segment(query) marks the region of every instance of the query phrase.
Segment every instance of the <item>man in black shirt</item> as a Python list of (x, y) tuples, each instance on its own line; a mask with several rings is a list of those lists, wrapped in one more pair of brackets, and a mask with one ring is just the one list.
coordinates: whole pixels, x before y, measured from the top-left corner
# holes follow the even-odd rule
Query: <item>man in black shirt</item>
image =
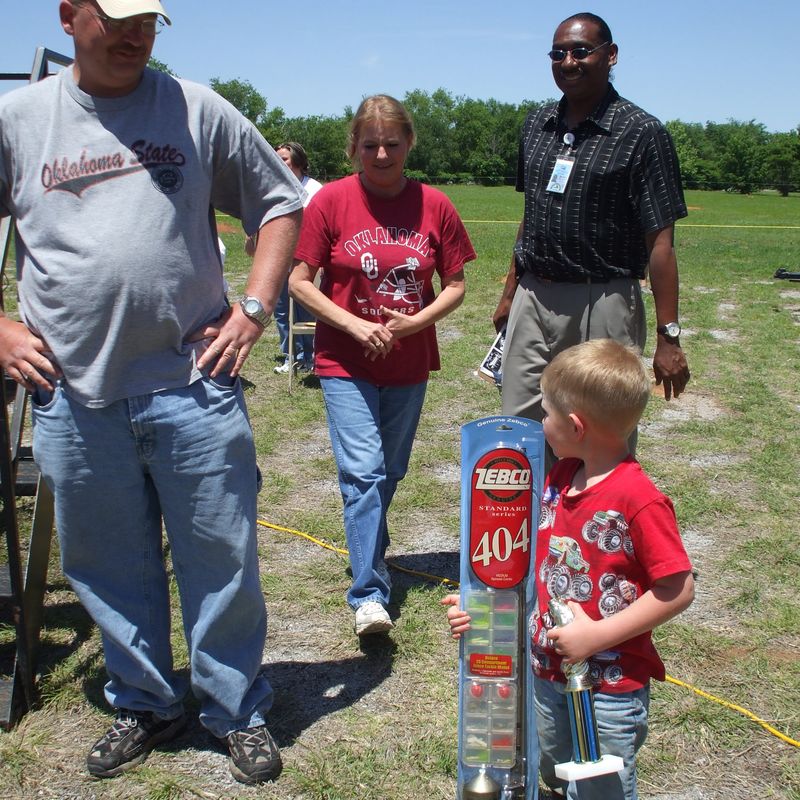
[(656, 382), (663, 385), (666, 400), (682, 393), (689, 378), (688, 364), (679, 343), (678, 272), (673, 240), (674, 221), (687, 215), (675, 151), (668, 133), (659, 121), (617, 94), (608, 80), (619, 53), (606, 23), (596, 15), (583, 13), (567, 18), (556, 30), (550, 55), (554, 79), (563, 96), (559, 104), (530, 112), (522, 132), (516, 190), (525, 192), (525, 208), (506, 285), (493, 319), (498, 330), (508, 324), (503, 361), (503, 413), (541, 420), (540, 372), (559, 351), (590, 338), (612, 338), (643, 349), (646, 333), (640, 283), (648, 274), (656, 311), (657, 344), (653, 364)]

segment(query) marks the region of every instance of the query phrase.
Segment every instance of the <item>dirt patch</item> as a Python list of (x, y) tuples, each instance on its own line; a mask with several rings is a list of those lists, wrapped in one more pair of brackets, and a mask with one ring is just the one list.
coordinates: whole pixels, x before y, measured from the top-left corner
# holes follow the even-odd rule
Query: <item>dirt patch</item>
[(732, 330), (716, 329), (710, 329), (708, 332), (711, 337), (718, 341), (729, 342), (737, 342), (739, 338), (738, 332)]
[(718, 567), (728, 556), (732, 545), (721, 537), (718, 529), (698, 529), (688, 528), (681, 532), (683, 542), (696, 574), (695, 593), (694, 603), (681, 615), (681, 622), (708, 630), (718, 634), (735, 632), (741, 626), (738, 617), (720, 604), (719, 587), (713, 577), (719, 573)]
[[(651, 420), (642, 422), (640, 426), (640, 431), (647, 434), (659, 434), (678, 424), (691, 420), (714, 421), (726, 413), (713, 396), (690, 392), (691, 391), (669, 401), (665, 401), (657, 416)], [(653, 387), (657, 397), (660, 387)]]

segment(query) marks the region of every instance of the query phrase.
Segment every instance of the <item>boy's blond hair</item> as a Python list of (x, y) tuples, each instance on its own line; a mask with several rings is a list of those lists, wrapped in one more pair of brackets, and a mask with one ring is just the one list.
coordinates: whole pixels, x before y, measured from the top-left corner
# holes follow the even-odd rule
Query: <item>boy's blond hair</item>
[(579, 344), (559, 353), (545, 369), (541, 379), (541, 388), (549, 403), (562, 414), (581, 413), (596, 425), (625, 439), (634, 431), (648, 402), (651, 389), (649, 377), (637, 350), (610, 339), (596, 339)]

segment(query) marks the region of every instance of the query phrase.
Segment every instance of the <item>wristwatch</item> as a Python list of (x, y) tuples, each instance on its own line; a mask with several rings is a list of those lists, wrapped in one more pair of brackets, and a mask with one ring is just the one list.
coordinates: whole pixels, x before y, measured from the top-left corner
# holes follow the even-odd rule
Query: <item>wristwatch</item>
[(265, 310), (260, 300), (256, 297), (244, 295), (239, 301), (240, 306), (244, 314), (259, 323), (265, 327), (269, 324), (271, 317)]
[(657, 333), (661, 334), (666, 337), (664, 338), (677, 340), (680, 335), (682, 329), (678, 322), (670, 322), (657, 327)]

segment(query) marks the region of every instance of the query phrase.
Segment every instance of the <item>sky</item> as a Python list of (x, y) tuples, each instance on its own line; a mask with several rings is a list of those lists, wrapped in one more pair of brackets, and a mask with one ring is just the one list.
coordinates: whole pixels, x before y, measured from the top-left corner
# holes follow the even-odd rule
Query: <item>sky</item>
[[(386, 2), (358, 0), (303, 0), (279, 3), (268, 0), (226, 0), (220, 4), (195, 0), (161, 0), (174, 23), (157, 37), (153, 54), (181, 77), (207, 84), (210, 78), (247, 80), (266, 98), (269, 108), (281, 107), (288, 116), (337, 115), (373, 93), (389, 93), (401, 99), (407, 91), (446, 89), (454, 95), (513, 103), (557, 97), (547, 55), (557, 23), (571, 14), (589, 10), (607, 20), (620, 51), (613, 82), (620, 93), (664, 121), (721, 122), (731, 119), (763, 123), (768, 131), (790, 131), (800, 125), (800, 93), (795, 40), (800, 29), (800, 0), (670, 0), (658, 4), (644, 0), (596, 0), (588, 4), (526, 0), (411, 0)], [(37, 45), (71, 56), (73, 43), (60, 27), (57, 0), (0, 0), (3, 22), (0, 32), (0, 72), (29, 72)], [(0, 94), (21, 84), (0, 81)]]

